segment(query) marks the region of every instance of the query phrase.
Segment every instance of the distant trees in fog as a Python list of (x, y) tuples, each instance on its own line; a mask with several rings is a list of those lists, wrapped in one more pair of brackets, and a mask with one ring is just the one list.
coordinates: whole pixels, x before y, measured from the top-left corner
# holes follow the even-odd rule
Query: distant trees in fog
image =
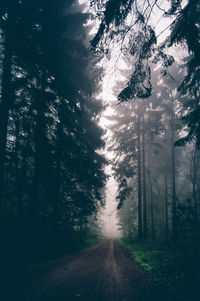
[[(196, 235), (199, 222), (199, 206), (200, 200), (198, 179), (200, 134), (199, 76), (200, 56), (199, 30), (200, 24), (199, 16), (200, 10), (199, 0), (179, 1), (115, 1), (109, 0), (104, 3), (97, 0), (91, 0), (92, 7), (101, 21), (96, 34), (91, 43), (94, 51), (102, 53), (108, 58), (112, 55), (112, 48), (118, 47), (122, 57), (129, 66), (129, 71), (123, 73), (126, 77), (126, 83), (118, 92), (118, 99), (120, 103), (116, 108), (115, 124), (112, 129), (114, 142), (113, 149), (115, 156), (113, 167), (119, 186), (119, 199), (120, 216), (126, 236), (136, 232), (139, 239), (150, 237), (154, 239), (157, 237), (165, 239), (171, 238), (175, 241), (182, 236), (191, 238)], [(172, 56), (170, 52), (171, 47), (175, 52), (177, 44), (179, 53), (179, 63), (176, 62), (176, 55)], [(164, 29), (158, 31), (161, 20), (166, 25)], [(160, 37), (165, 35), (165, 40), (161, 42)]]

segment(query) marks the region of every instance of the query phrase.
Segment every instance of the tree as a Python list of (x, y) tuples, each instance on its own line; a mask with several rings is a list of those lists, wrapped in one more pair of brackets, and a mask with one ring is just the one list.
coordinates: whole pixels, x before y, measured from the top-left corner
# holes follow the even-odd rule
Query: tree
[[(115, 115), (108, 118), (115, 122), (110, 128), (113, 132), (110, 150), (114, 151), (115, 157), (113, 164), (114, 173), (119, 184), (119, 193), (118, 197), (119, 202), (118, 209), (123, 211), (119, 214), (124, 227), (130, 227), (125, 230), (126, 236), (129, 231), (131, 236), (130, 216), (123, 216), (123, 212), (127, 212), (122, 206), (136, 207), (137, 203), (137, 219), (140, 215), (140, 223), (137, 222), (139, 239), (148, 239), (146, 238), (167, 240), (175, 237), (178, 241), (178, 235), (177, 224), (179, 224), (179, 216), (177, 215), (178, 205), (181, 200), (182, 203), (182, 194), (179, 189), (186, 179), (180, 177), (182, 167), (181, 160), (183, 155), (181, 150), (174, 146), (174, 141), (179, 138), (179, 134), (182, 130), (182, 124), (178, 117), (180, 106), (180, 95), (175, 93), (176, 89), (172, 83), (170, 77), (161, 77), (159, 67), (152, 72), (153, 78), (153, 88), (152, 95), (147, 101), (138, 99), (133, 102), (124, 102), (117, 106)], [(132, 224), (136, 226), (135, 219)], [(133, 168), (134, 172), (130, 173)]]
[[(162, 73), (166, 74), (167, 68), (173, 64), (175, 58), (165, 53), (169, 48), (177, 44), (182, 45), (186, 45), (188, 52), (187, 56), (184, 51), (182, 57), (186, 59), (187, 72), (179, 87), (179, 91), (184, 95), (189, 93), (191, 97), (190, 101), (185, 104), (186, 110), (183, 119), (188, 128), (188, 134), (178, 142), (182, 145), (196, 138), (196, 145), (199, 149), (199, 51), (200, 47), (199, 38), (199, 0), (189, 0), (186, 5), (183, 1), (160, 2), (156, 1), (146, 1), (142, 4), (138, 1), (126, 1), (122, 0), (118, 1), (108, 0), (105, 4), (100, 1), (92, 1), (91, 3), (100, 19), (100, 26), (94, 38), (91, 42), (92, 48), (107, 55), (111, 52), (111, 45), (121, 43), (120, 49), (125, 56), (133, 56), (135, 60), (132, 73), (126, 87), (121, 91), (118, 97), (120, 101), (127, 101), (136, 98), (145, 98), (151, 96), (152, 88), (150, 80), (151, 74), (148, 63), (160, 61), (163, 68)], [(158, 24), (161, 19), (168, 19), (169, 25), (160, 33), (156, 34), (158, 25), (154, 30), (152, 25), (154, 16), (160, 13), (160, 18), (156, 23)], [(170, 32), (164, 42), (155, 46), (158, 40), (157, 38), (169, 28)], [(130, 13), (132, 17), (129, 19)]]
[[(4, 89), (12, 92), (12, 101), (4, 100), (3, 91), (4, 82), (2, 77), (1, 107), (5, 106), (7, 111), (5, 131), (0, 131), (0, 135), (4, 135), (4, 147), (0, 147), (5, 159), (1, 168), (4, 173), (2, 177), (2, 205), (1, 220), (5, 232), (16, 232), (16, 237), (23, 235), (22, 230), (29, 234), (30, 240), (41, 239), (41, 246), (46, 240), (55, 241), (66, 236), (70, 237), (87, 227), (89, 221), (94, 220), (100, 206), (104, 204), (102, 192), (106, 179), (104, 171), (105, 157), (98, 151), (104, 147), (103, 136), (104, 132), (98, 125), (101, 111), (103, 107), (102, 103), (96, 100), (94, 95), (99, 89), (98, 81), (99, 69), (90, 67), (96, 62), (91, 55), (87, 45), (89, 38), (89, 28), (85, 25), (89, 17), (88, 13), (83, 13), (77, 1), (42, 1), (29, 1), (12, 1), (8, 3), (13, 10), (15, 4), (15, 17), (7, 13), (8, 8), (7, 2), (2, 1), (2, 31), (6, 38), (5, 25), (11, 20), (14, 24), (10, 31), (12, 42), (12, 57), (9, 69), (11, 89)], [(2, 55), (2, 60), (6, 61), (6, 55)], [(3, 50), (6, 51), (6, 43)]]

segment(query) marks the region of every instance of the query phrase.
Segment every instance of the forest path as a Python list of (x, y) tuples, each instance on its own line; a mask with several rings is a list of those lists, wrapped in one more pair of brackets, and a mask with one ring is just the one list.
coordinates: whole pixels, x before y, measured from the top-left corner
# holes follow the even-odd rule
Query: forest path
[(71, 301), (75, 300), (88, 301), (92, 300), (95, 301), (118, 301), (141, 300), (141, 294), (148, 288), (148, 282), (143, 271), (138, 267), (119, 244), (117, 240), (104, 240), (78, 253), (61, 260), (58, 265), (53, 268), (46, 276), (31, 285), (31, 287), (25, 289), (26, 293), (21, 296), (20, 300), (33, 301)]

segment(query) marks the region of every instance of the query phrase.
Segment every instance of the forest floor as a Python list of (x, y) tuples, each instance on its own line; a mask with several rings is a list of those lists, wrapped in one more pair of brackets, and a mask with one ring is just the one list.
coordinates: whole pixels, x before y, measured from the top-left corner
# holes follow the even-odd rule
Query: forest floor
[(156, 242), (154, 243), (143, 243), (133, 242), (131, 243), (125, 240), (120, 240), (120, 244), (127, 250), (134, 260), (146, 273), (151, 278), (150, 284), (151, 288), (150, 289), (149, 299), (155, 301), (159, 300), (166, 301), (195, 301), (200, 300), (200, 248), (192, 245), (184, 246), (177, 245), (175, 246), (168, 245)]
[(27, 237), (7, 237), (2, 239), (1, 238), (0, 259), (0, 300), (4, 301), (11, 300), (19, 301), (24, 300), (28, 301), (30, 299), (20, 299), (24, 297), (19, 296), (24, 289), (24, 287), (28, 287), (33, 283), (37, 282), (37, 279), (40, 279), (50, 272), (55, 267), (72, 254), (77, 253), (81, 250), (85, 249), (101, 240), (99, 237), (93, 236), (82, 239), (69, 239), (65, 242), (66, 238), (58, 237), (57, 242), (55, 238), (53, 244), (52, 241), (49, 237), (46, 239), (41, 237), (36, 239), (27, 239)]
[[(197, 291), (198, 289), (199, 279), (191, 276), (195, 271), (199, 271), (198, 267), (199, 262), (195, 256), (186, 259), (181, 254), (157, 245), (156, 246), (145, 244), (130, 244), (126, 242), (121, 242), (123, 248), (117, 240), (103, 240), (79, 252), (55, 260), (55, 259), (40, 262), (36, 261), (21, 265), (16, 266), (10, 265), (6, 271), (5, 267), (1, 277), (2, 288), (0, 291), (0, 300), (5, 301), (11, 300), (24, 301), (72, 301), (76, 300), (87, 301), (158, 301), (192, 301), (199, 300)], [(196, 261), (195, 270), (192, 261)]]
[(88, 301), (112, 301), (147, 300), (143, 294), (148, 292), (149, 281), (144, 272), (135, 264), (130, 256), (120, 245), (118, 241), (114, 240), (104, 240), (82, 251), (50, 263), (49, 266), (43, 266), (35, 267), (31, 277), (22, 279), (6, 289), (4, 289), (4, 297), (0, 296), (1, 301), (13, 300), (22, 301), (71, 301), (75, 300)]

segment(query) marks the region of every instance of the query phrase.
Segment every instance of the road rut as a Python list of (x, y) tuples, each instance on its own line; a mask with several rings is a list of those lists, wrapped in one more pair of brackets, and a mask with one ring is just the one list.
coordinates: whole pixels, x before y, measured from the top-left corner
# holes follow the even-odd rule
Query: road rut
[(72, 301), (76, 300), (85, 301), (136, 301), (143, 300), (143, 294), (148, 288), (148, 281), (145, 274), (133, 261), (133, 260), (119, 244), (117, 240), (104, 240), (76, 254), (63, 259), (46, 275), (28, 287), (26, 289), (22, 294), (20, 299), (28, 301)]

